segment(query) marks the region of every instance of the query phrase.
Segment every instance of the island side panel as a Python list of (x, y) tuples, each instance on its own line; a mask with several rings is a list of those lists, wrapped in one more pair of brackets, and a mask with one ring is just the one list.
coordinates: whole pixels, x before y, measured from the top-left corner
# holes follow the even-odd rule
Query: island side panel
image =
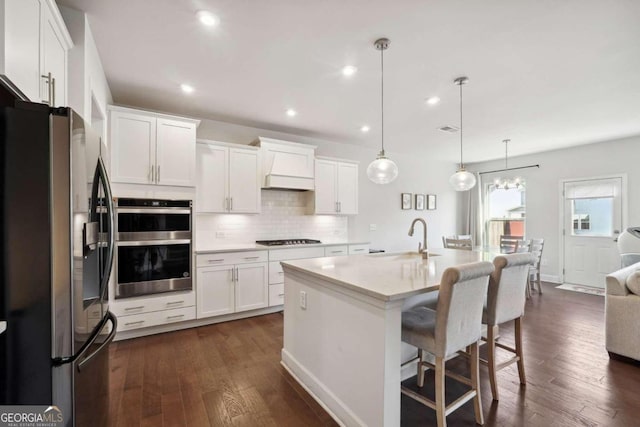
[[(284, 266), (285, 276), (284, 343), (281, 362), (318, 401), (345, 425), (390, 426), (400, 426), (400, 377), (401, 313), (402, 301), (389, 302), (381, 301), (298, 271), (294, 271)], [(301, 307), (300, 292), (306, 292), (306, 310)]]

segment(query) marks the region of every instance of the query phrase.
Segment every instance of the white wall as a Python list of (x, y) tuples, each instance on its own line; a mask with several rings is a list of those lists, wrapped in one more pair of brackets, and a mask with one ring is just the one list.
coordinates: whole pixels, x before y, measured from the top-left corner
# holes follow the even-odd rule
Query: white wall
[[(560, 246), (562, 242), (560, 234), (560, 219), (561, 211), (560, 180), (621, 174), (626, 174), (628, 179), (628, 222), (622, 228), (640, 225), (640, 194), (637, 190), (640, 186), (640, 136), (586, 145), (513, 158), (509, 158), (509, 166), (514, 167), (540, 163), (540, 169), (524, 169), (517, 173), (526, 179), (527, 190), (526, 197), (526, 233), (528, 238), (545, 238), (542, 273), (548, 280), (557, 280), (560, 275)], [(487, 171), (504, 167), (504, 160), (499, 160), (468, 165), (469, 169), (475, 171)], [(462, 196), (458, 199), (459, 225), (467, 207), (466, 198)], [(491, 178), (485, 175), (487, 182), (491, 182)]]
[[(98, 115), (106, 120), (106, 106), (114, 101), (113, 100), (86, 14), (75, 9), (61, 6), (60, 10), (75, 46), (68, 52), (68, 105), (83, 117), (85, 121), (92, 125), (97, 125), (98, 130), (106, 137), (106, 127), (101, 123), (92, 123)], [(102, 111), (98, 114), (92, 109), (96, 107)], [(92, 95), (95, 99), (95, 103), (92, 103)]]
[[(370, 182), (366, 176), (366, 167), (377, 155), (378, 148), (365, 148), (351, 144), (339, 143), (209, 120), (203, 120), (197, 132), (199, 138), (244, 144), (248, 144), (260, 136), (317, 145), (316, 155), (336, 157), (359, 161), (359, 215), (348, 218), (349, 241), (370, 241), (372, 248), (384, 249), (388, 251), (415, 250), (422, 235), (422, 230), (418, 228), (415, 236), (410, 238), (407, 234), (412, 218), (421, 217), (426, 220), (429, 228), (429, 247), (442, 247), (441, 238), (442, 234), (452, 234), (456, 232), (456, 194), (448, 185), (449, 175), (455, 171), (455, 165), (440, 161), (436, 155), (426, 158), (398, 154), (388, 150), (386, 154), (397, 163), (400, 172), (397, 180), (388, 185), (378, 185)], [(400, 210), (400, 196), (401, 192), (437, 194), (437, 210), (430, 211)], [(369, 231), (370, 224), (376, 224), (377, 231)]]

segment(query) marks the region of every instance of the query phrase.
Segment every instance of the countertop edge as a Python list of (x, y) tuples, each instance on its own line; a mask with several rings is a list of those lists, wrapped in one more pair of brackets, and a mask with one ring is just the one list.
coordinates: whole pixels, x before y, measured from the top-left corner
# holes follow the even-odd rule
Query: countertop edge
[(348, 245), (361, 245), (370, 244), (370, 242), (360, 241), (354, 242), (329, 243), (311, 244), (306, 244), (273, 246), (257, 245), (244, 247), (230, 248), (217, 248), (197, 249), (193, 250), (195, 254), (238, 252), (271, 250), (288, 249), (294, 249), (313, 247), (324, 247)]

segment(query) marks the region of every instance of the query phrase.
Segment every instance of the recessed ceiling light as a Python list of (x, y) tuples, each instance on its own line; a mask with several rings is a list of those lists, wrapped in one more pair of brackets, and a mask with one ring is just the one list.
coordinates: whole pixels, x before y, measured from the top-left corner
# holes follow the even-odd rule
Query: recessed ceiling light
[(360, 128), (361, 132), (365, 133), (369, 132), (370, 128), (368, 125), (364, 125)]
[(357, 71), (357, 67), (350, 65), (346, 65), (342, 70), (342, 74), (346, 77), (350, 77), (354, 75)]
[(286, 112), (287, 116), (292, 117), (296, 116), (297, 114), (298, 113), (294, 110), (290, 108), (291, 109), (287, 109)]
[(435, 105), (439, 103), (440, 102), (440, 98), (436, 96), (434, 96), (427, 98), (425, 101), (426, 104), (431, 105)]
[(210, 26), (216, 26), (219, 22), (219, 18), (215, 15), (208, 11), (202, 10), (197, 12), (197, 16), (200, 21), (203, 25)]
[(194, 88), (191, 86), (187, 84), (181, 84), (180, 86), (183, 92), (189, 94), (194, 92)]

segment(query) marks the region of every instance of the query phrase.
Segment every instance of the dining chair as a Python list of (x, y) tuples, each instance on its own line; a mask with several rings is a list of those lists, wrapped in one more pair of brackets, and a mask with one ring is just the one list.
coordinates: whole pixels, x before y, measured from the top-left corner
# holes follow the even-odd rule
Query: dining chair
[[(446, 426), (446, 416), (473, 398), (476, 423), (482, 425), (484, 421), (482, 411), (479, 381), (479, 369), (478, 342), (481, 337), (481, 325), (483, 306), (488, 287), (489, 275), (495, 270), (491, 262), (476, 262), (446, 269), (442, 275), (436, 311), (420, 305), (402, 313), (402, 341), (418, 348), (417, 384), (420, 388), (424, 386), (424, 374), (427, 367), (435, 371), (435, 402), (405, 386), (400, 387), (402, 393), (436, 411), (437, 425), (441, 427)], [(470, 378), (445, 370), (445, 359), (468, 347), (470, 356)], [(445, 375), (470, 387), (469, 391), (447, 406), (445, 401)], [(425, 351), (435, 355), (435, 363), (431, 364), (423, 359)]]
[(444, 248), (456, 249), (472, 251), (472, 240), (470, 239), (451, 238), (443, 237)]
[(530, 252), (535, 256), (535, 260), (529, 271), (528, 284), (529, 285), (528, 289), (535, 290), (535, 285), (537, 284), (539, 294), (542, 294), (540, 274), (540, 270), (542, 255), (544, 247), (544, 239), (532, 239), (530, 248)]
[[(482, 323), (487, 325), (487, 334), (486, 338), (487, 350), (487, 360), (481, 360), (481, 363), (488, 365), (490, 383), (493, 399), (499, 401), (496, 373), (512, 364), (517, 363), (520, 384), (526, 385), (526, 380), (522, 344), (522, 324), (528, 284), (529, 269), (534, 261), (534, 255), (530, 253), (517, 253), (497, 256), (493, 259), (494, 270), (490, 277), (487, 295), (487, 301), (483, 311)], [(515, 324), (515, 348), (496, 341), (499, 325), (513, 320)], [(515, 355), (511, 358), (498, 364), (496, 358), (496, 348), (509, 351)]]
[(500, 253), (513, 253), (516, 251), (517, 243), (518, 241), (523, 239), (523, 236), (507, 235), (500, 235)]
[(532, 239), (524, 239), (522, 240), (517, 240), (516, 242), (515, 253), (523, 253), (530, 252), (531, 242), (532, 244)]

